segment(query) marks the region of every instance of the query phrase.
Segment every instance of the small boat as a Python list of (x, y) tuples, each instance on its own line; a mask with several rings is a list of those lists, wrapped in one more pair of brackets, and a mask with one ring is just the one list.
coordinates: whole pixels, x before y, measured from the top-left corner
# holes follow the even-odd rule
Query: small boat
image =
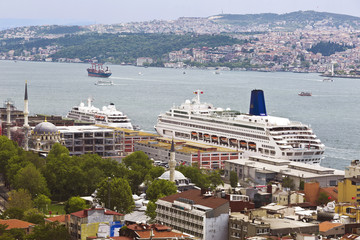
[(87, 68), (88, 76), (95, 77), (99, 77), (106, 78), (110, 77), (112, 73), (108, 67), (107, 66), (105, 70), (103, 67), (103, 64), (92, 63), (92, 64), (91, 68)]
[(245, 147), (247, 147), (247, 142), (242, 140), (240, 142), (240, 146), (243, 147), (247, 148)]
[(223, 142), (227, 143), (227, 138), (225, 137), (220, 137), (220, 141)]
[(301, 92), (297, 94), (300, 96), (312, 96), (312, 93), (310, 92)]
[(233, 145), (237, 146), (238, 141), (235, 139), (230, 139), (230, 143)]
[(249, 145), (249, 148), (254, 149), (256, 148), (256, 144), (252, 142), (251, 142), (247, 145)]
[(95, 85), (100, 86), (110, 86), (114, 85), (113, 81), (109, 80), (100, 80), (96, 82)]
[(325, 78), (324, 77), (323, 82), (333, 82), (334, 80), (330, 78)]
[(218, 137), (216, 136), (212, 136), (212, 140), (215, 141), (219, 140), (218, 139)]

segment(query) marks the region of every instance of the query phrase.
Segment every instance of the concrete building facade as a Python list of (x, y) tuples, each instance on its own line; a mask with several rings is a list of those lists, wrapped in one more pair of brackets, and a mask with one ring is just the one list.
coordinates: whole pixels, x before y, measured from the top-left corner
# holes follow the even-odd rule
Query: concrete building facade
[(177, 230), (194, 236), (200, 239), (209, 240), (227, 239), (228, 233), (229, 205), (229, 201), (225, 199), (219, 198), (212, 196), (206, 196), (202, 194), (200, 190), (194, 189), (172, 195), (159, 199), (156, 203), (157, 207), (156, 212), (157, 214), (156, 221)]
[[(176, 160), (177, 164), (190, 165), (197, 163), (199, 167), (209, 169), (224, 169), (224, 161), (229, 160), (233, 160), (240, 159), (242, 155), (242, 152), (224, 148), (203, 144), (188, 142), (181, 140), (174, 140)], [(169, 162), (170, 158), (171, 140), (166, 138), (159, 137), (154, 140), (144, 141), (140, 141), (135, 144), (135, 151), (142, 151), (155, 160), (165, 162)]]

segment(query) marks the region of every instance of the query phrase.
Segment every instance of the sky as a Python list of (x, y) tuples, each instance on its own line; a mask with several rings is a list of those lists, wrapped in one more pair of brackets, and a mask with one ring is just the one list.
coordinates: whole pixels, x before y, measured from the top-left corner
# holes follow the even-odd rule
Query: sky
[(35, 19), (60, 20), (65, 24), (70, 24), (74, 22), (84, 22), (102, 24), (124, 23), (129, 22), (155, 20), (174, 20), (180, 17), (206, 17), (223, 13), (230, 14), (278, 13), (279, 14), (302, 10), (312, 10), (322, 12), (328, 12), (344, 14), (360, 17), (360, 0), (96, 0), (0, 0), (0, 19)]

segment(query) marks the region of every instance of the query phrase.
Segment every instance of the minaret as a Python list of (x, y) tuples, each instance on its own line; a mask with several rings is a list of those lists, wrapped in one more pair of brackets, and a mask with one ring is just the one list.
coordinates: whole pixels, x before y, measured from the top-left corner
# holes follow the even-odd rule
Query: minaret
[(170, 173), (170, 180), (171, 182), (175, 182), (175, 168), (176, 164), (175, 155), (174, 140), (172, 138), (172, 142), (170, 152), (170, 159), (169, 163)]
[(11, 128), (11, 104), (10, 100), (7, 100), (6, 104), (7, 106), (6, 113), (7, 111), (7, 124), (6, 122), (7, 130), (7, 135), (8, 139), (11, 139), (10, 126)]
[(29, 113), (28, 108), (28, 99), (27, 86), (27, 82), (26, 80), (25, 87), (24, 104), (24, 122), (23, 129), (24, 127), (25, 137), (24, 150), (27, 151), (28, 151), (28, 139), (29, 127), (30, 129), (28, 122), (28, 117)]

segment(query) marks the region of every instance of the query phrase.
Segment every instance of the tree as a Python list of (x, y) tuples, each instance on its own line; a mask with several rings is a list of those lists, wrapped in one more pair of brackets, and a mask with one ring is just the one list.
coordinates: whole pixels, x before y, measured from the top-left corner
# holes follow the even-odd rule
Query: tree
[(147, 198), (155, 203), (159, 198), (174, 194), (177, 192), (177, 188), (175, 184), (174, 183), (167, 180), (161, 179), (156, 179), (158, 180), (154, 180), (147, 190), (146, 193)]
[(234, 171), (230, 171), (230, 183), (231, 187), (235, 188), (237, 186), (238, 180), (237, 173)]
[[(204, 174), (202, 170), (197, 167), (197, 165), (191, 166), (186, 166), (182, 165), (178, 167), (177, 170), (184, 174), (184, 176), (191, 179), (191, 183), (192, 182), (197, 186), (201, 188), (207, 189), (209, 188), (211, 184), (208, 175)], [(204, 172), (206, 171), (205, 169)]]
[(217, 186), (222, 185), (223, 187), (224, 183), (221, 178), (220, 173), (219, 171), (212, 170), (208, 176), (210, 183), (210, 188), (213, 190), (215, 190)]
[(328, 203), (330, 201), (329, 196), (328, 194), (324, 192), (320, 192), (319, 195), (319, 196), (316, 202), (317, 202), (318, 205), (324, 205)]
[(50, 223), (38, 225), (35, 226), (33, 232), (27, 236), (26, 237), (27, 240), (50, 240), (48, 239), (55, 240), (71, 240), (70, 235), (66, 227), (57, 222), (52, 222)]
[(51, 204), (51, 199), (46, 196), (46, 195), (41, 194), (39, 195), (34, 199), (34, 203), (36, 207), (37, 208), (41, 211), (44, 212), (45, 208)]
[[(109, 208), (111, 209), (115, 209), (119, 212), (124, 214), (129, 213), (134, 209), (135, 205), (132, 195), (131, 189), (127, 180), (120, 178), (114, 178), (112, 179), (104, 179), (99, 185), (97, 192), (97, 198)], [(108, 205), (110, 201), (110, 206)]]
[(26, 190), (22, 189), (17, 189), (19, 190), (13, 190), (9, 192), (9, 194), (8, 203), (10, 208), (17, 208), (22, 210), (25, 211), (33, 207), (33, 204), (30, 193)]
[[(15, 240), (23, 240), (25, 237), (25, 233), (23, 229), (20, 229), (14, 228), (9, 230), (8, 229), (7, 234), (10, 236)], [(1, 237), (0, 239), (2, 239)]]
[(157, 206), (156, 205), (153, 201), (149, 201), (145, 213), (150, 219), (150, 222), (153, 223), (155, 219), (157, 214), (156, 215), (156, 210)]
[(5, 173), (5, 169), (7, 165), (10, 158), (17, 155), (21, 155), (20, 154), (22, 150), (18, 147), (16, 143), (10, 140), (5, 136), (0, 136), (0, 171), (1, 173)]
[(86, 201), (78, 196), (76, 197), (72, 197), (68, 199), (65, 203), (65, 210), (66, 214), (68, 214), (82, 210), (88, 208), (88, 204), (87, 206)]
[(24, 215), (23, 220), (24, 220), (31, 223), (38, 224), (43, 224), (44, 222), (44, 217), (45, 217), (43, 213), (42, 213), (37, 209), (33, 209), (35, 208), (31, 209), (30, 209), (24, 212)]
[(49, 191), (47, 187), (47, 183), (45, 179), (38, 169), (36, 169), (34, 165), (30, 163), (25, 167), (20, 170), (16, 175), (14, 179), (14, 185), (16, 189), (20, 189), (20, 188), (28, 190), (30, 194), (34, 197), (39, 194), (49, 195)]
[(293, 179), (291, 179), (291, 178), (287, 176), (286, 178), (285, 176), (282, 180), (282, 186), (285, 188), (291, 188), (289, 189), (294, 190), (295, 186), (294, 181), (293, 183)]
[(19, 219), (19, 220), (23, 219), (24, 214), (24, 210), (14, 207), (10, 208), (9, 208), (4, 211), (1, 216), (2, 219)]

